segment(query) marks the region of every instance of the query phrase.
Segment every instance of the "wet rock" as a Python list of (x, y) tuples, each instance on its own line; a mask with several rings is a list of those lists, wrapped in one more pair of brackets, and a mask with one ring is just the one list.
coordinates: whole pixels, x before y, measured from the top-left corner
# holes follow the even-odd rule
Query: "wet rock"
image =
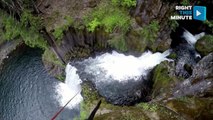
[(150, 91), (149, 84), (147, 80), (145, 80), (141, 79), (143, 80), (133, 81), (135, 80), (130, 80), (127, 82), (125, 82), (121, 83), (116, 81), (108, 83), (104, 83), (101, 85), (97, 86), (97, 88), (99, 92), (99, 94), (106, 98), (106, 102), (107, 101), (115, 105), (133, 105), (138, 102), (143, 101), (147, 101), (147, 99), (146, 97)]
[(191, 75), (189, 71), (187, 71), (186, 67), (187, 65), (189, 69), (193, 68), (197, 61), (198, 57), (197, 58), (197, 53), (194, 47), (194, 46), (188, 44), (182, 43), (184, 44), (181, 44), (174, 49), (175, 53), (177, 54), (176, 65), (176, 69), (175, 71), (176, 75), (182, 77), (187, 78)]
[(201, 98), (191, 97), (193, 98), (187, 97), (180, 97), (180, 98), (172, 100), (169, 100), (166, 104), (167, 107), (175, 112), (179, 114), (185, 118), (187, 120), (209, 120), (213, 118), (213, 99), (211, 98)]
[(210, 54), (206, 56), (194, 66), (192, 73), (192, 76), (180, 83), (175, 89), (173, 93), (174, 96), (183, 96), (187, 95), (204, 96), (209, 96), (213, 95), (213, 73), (213, 53), (210, 53)]
[(139, 25), (143, 28), (144, 26), (148, 25), (154, 20), (158, 21), (160, 26), (158, 33), (154, 33), (152, 34), (157, 34), (158, 37), (157, 38), (153, 43), (149, 45), (152, 50), (157, 51), (163, 51), (167, 50), (170, 46), (171, 42), (170, 34), (172, 29), (168, 23), (169, 23), (168, 18), (173, 12), (174, 10), (175, 3), (171, 3), (165, 2), (161, 0), (151, 0), (147, 1), (141, 0), (137, 0), (137, 5), (134, 14), (135, 19)]
[(203, 56), (205, 56), (212, 52), (213, 52), (213, 44), (212, 46), (213, 42), (213, 36), (211, 35), (207, 35), (205, 36), (199, 40), (197, 42), (195, 46), (196, 50)]
[[(164, 107), (157, 104), (149, 103), (141, 103), (137, 105), (133, 107), (134, 106), (129, 107), (125, 106), (126, 107), (107, 107), (105, 108), (110, 109), (109, 113), (99, 114), (96, 115), (95, 120), (127, 120), (125, 119), (132, 120), (185, 120), (181, 116), (174, 112)], [(104, 108), (100, 108), (100, 112), (102, 109)]]
[[(136, 80), (131, 80), (124, 82), (112, 81), (108, 82), (104, 82), (98, 83), (99, 84), (93, 83), (93, 85), (98, 91), (98, 93), (106, 99), (106, 101), (112, 104), (117, 105), (133, 105), (141, 101), (147, 101), (147, 99), (146, 97), (150, 91), (150, 85), (149, 81), (142, 79), (140, 80), (134, 81)], [(86, 74), (81, 72), (80, 75), (82, 80), (86, 80), (85, 79), (82, 74)], [(87, 76), (88, 78), (88, 75)]]
[(156, 66), (152, 72), (152, 81), (154, 82), (152, 90), (152, 98), (155, 99), (164, 98), (167, 92), (172, 90), (172, 88), (178, 80), (180, 79), (175, 76), (175, 66), (174, 62), (170, 62), (167, 61), (163, 62)]

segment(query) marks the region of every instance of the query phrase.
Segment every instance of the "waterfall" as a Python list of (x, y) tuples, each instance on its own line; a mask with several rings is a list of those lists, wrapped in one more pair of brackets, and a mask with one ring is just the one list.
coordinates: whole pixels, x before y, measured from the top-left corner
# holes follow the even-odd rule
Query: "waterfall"
[(148, 71), (154, 68), (155, 66), (163, 61), (168, 60), (166, 57), (170, 54), (171, 50), (168, 50), (163, 53), (153, 53), (150, 51), (143, 53), (140, 57), (136, 57), (131, 55), (126, 56), (126, 55), (118, 53), (119, 52), (114, 51), (111, 53), (106, 53), (102, 55), (95, 58), (90, 58), (83, 61), (87, 64), (85, 68), (85, 72), (93, 75), (98, 77), (96, 77), (96, 81), (101, 81), (101, 82), (105, 81), (109, 81), (111, 78), (120, 82), (125, 81), (132, 79), (137, 80), (142, 76), (146, 76)]
[[(76, 72), (77, 72), (77, 69), (69, 64), (66, 67), (65, 72), (66, 70), (66, 76), (65, 83), (60, 82), (56, 87), (56, 92), (57, 90), (58, 95), (56, 96), (59, 101), (60, 105), (63, 106), (72, 98), (73, 98), (71, 102), (69, 103), (67, 107), (71, 109), (72, 108), (76, 107), (83, 99), (83, 98), (80, 93), (81, 91), (81, 87), (80, 85), (82, 81), (81, 80)], [(74, 96), (77, 94), (77, 95), (75, 98)]]
[(193, 35), (188, 31), (185, 29), (184, 28), (184, 32), (182, 37), (189, 43), (187, 44), (189, 44), (194, 46), (198, 39), (199, 39), (205, 35), (205, 33), (204, 32), (198, 33), (200, 34)]
[[(163, 53), (158, 52), (154, 53), (150, 51), (144, 52), (140, 57), (136, 57), (131, 55), (125, 55), (112, 50), (112, 53), (107, 53), (97, 56), (94, 58), (91, 57), (82, 61), (74, 61), (66, 66), (66, 76), (65, 83), (61, 83), (57, 86), (57, 90), (59, 94), (59, 98), (61, 106), (65, 105), (67, 101), (71, 98), (78, 92), (81, 90), (81, 85), (80, 87), (81, 82), (87, 80), (91, 81), (102, 96), (106, 97), (110, 97), (112, 102), (119, 100), (123, 104), (130, 104), (123, 102), (130, 96), (137, 97), (127, 101), (132, 103), (136, 99), (140, 99), (141, 96), (138, 94), (143, 92), (142, 88), (144, 88), (148, 85), (143, 82), (142, 76), (146, 77), (150, 70), (163, 61), (168, 60), (166, 57), (170, 54), (171, 50), (168, 50)], [(71, 108), (76, 105), (80, 103), (83, 99), (79, 92), (79, 95), (72, 100), (68, 107)], [(120, 104), (118, 101), (113, 104)], [(137, 94), (134, 93), (137, 92)]]

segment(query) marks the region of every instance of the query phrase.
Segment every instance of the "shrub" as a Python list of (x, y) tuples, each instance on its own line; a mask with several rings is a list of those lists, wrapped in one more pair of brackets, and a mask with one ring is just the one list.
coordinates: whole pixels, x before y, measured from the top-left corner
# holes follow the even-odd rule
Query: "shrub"
[(73, 18), (72, 18), (68, 16), (64, 17), (65, 22), (62, 26), (56, 27), (53, 33), (53, 34), (56, 39), (57, 40), (61, 40), (63, 36), (63, 31), (67, 31), (69, 27), (73, 24)]
[(123, 7), (122, 6), (126, 5), (130, 7), (131, 6), (129, 2), (130, 1), (135, 1), (133, 0), (121, 0), (123, 1), (117, 0), (112, 0), (111, 2), (107, 1), (105, 1), (100, 4), (87, 16), (84, 19), (84, 21), (89, 32), (94, 32), (98, 27), (103, 29), (105, 32), (109, 33), (113, 33), (120, 34), (117, 36), (113, 36), (109, 41), (109, 43), (110, 45), (118, 50), (125, 51), (127, 51), (126, 41), (125, 40), (125, 36), (128, 31), (130, 27), (130, 16), (127, 8)]
[(122, 31), (125, 32), (127, 31), (130, 25), (130, 16), (128, 14), (127, 10), (117, 7), (108, 2), (100, 4), (91, 14), (93, 15), (89, 15), (85, 17), (85, 20), (84, 20), (88, 30), (92, 32), (99, 26), (99, 27), (103, 27), (106, 32), (110, 33), (116, 30)]
[(142, 28), (141, 33), (142, 36), (145, 41), (149, 41), (154, 42), (157, 37), (159, 30), (160, 27), (158, 22), (156, 21), (152, 21), (150, 24)]
[(2, 18), (2, 23), (4, 27), (3, 39), (7, 40), (11, 40), (16, 38), (17, 37), (21, 37), (28, 46), (35, 47), (39, 47), (44, 49), (47, 47), (47, 43), (46, 42), (41, 35), (40, 36), (39, 30), (42, 26), (41, 22), (39, 18), (32, 15), (31, 14), (30, 12), (26, 10), (21, 14), (20, 21), (15, 20), (13, 17), (5, 13), (1, 12), (0, 15)]
[(111, 0), (111, 1), (113, 5), (117, 5), (125, 7), (135, 7), (136, 6), (136, 2), (138, 1), (134, 0)]

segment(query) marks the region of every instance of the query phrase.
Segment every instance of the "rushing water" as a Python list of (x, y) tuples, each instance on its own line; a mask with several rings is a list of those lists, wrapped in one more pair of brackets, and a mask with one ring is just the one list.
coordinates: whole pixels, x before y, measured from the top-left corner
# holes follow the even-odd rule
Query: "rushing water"
[[(68, 98), (72, 97), (73, 93), (70, 93), (70, 90), (66, 91), (67, 86), (50, 76), (48, 74), (45, 70), (42, 64), (41, 57), (41, 52), (33, 49), (29, 49), (22, 54), (15, 57), (11, 59), (5, 64), (0, 72), (0, 120), (50, 120), (53, 116), (61, 107), (65, 102)], [(70, 103), (72, 104), (72, 110), (71, 107), (67, 107), (58, 117), (57, 120), (68, 120), (79, 114), (78, 105)], [(63, 89), (62, 86), (66, 86)]]
[[(150, 81), (147, 77), (151, 69), (152, 69), (157, 65), (163, 61), (170, 59), (165, 58), (170, 54), (170, 50), (168, 50), (163, 53), (153, 53), (149, 51), (143, 53), (140, 57), (136, 57), (131, 55), (125, 55), (114, 51), (111, 53), (107, 53), (97, 56), (94, 58), (91, 57), (82, 61), (75, 61), (71, 63), (72, 64), (67, 66), (78, 70), (77, 72), (83, 82), (88, 80), (92, 82), (96, 87), (100, 94), (106, 98), (110, 102), (114, 104), (121, 105), (130, 105), (135, 103), (135, 102), (145, 98), (147, 94), (149, 87), (148, 88)], [(76, 72), (72, 72), (71, 76), (76, 76)]]

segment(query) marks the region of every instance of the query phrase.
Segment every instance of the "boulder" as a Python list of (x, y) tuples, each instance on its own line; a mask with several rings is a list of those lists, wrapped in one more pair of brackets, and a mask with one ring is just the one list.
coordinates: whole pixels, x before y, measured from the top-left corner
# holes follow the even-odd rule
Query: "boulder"
[(212, 46), (213, 42), (213, 35), (207, 35), (205, 36), (199, 40), (197, 42), (195, 46), (196, 50), (203, 56), (205, 56), (212, 52), (213, 52), (213, 44)]
[(199, 96), (212, 96), (213, 94), (213, 58), (213, 53), (210, 53), (210, 54), (206, 56), (201, 60), (197, 63), (193, 69), (192, 74), (190, 77), (179, 84), (178, 84), (174, 90), (173, 94), (175, 97), (180, 96), (192, 95)]

